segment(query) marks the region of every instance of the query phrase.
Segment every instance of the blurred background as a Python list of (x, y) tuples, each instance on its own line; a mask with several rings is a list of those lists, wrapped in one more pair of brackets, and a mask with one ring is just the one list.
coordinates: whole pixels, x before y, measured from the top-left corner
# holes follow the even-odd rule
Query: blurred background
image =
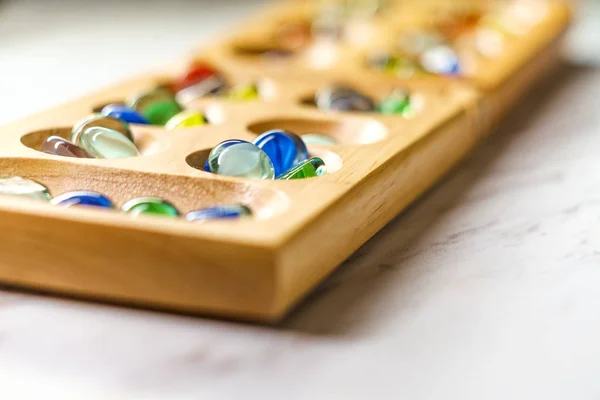
[[(100, 88), (186, 56), (193, 47), (209, 41), (220, 32), (225, 32), (251, 13), (269, 2), (264, 0), (180, 0), (158, 1), (113, 0), (93, 1), (61, 0), (0, 0), (0, 77), (1, 103), (0, 124), (14, 120), (80, 96)], [(570, 32), (565, 53), (574, 63), (600, 63), (600, 0), (574, 0), (577, 4), (578, 23)]]

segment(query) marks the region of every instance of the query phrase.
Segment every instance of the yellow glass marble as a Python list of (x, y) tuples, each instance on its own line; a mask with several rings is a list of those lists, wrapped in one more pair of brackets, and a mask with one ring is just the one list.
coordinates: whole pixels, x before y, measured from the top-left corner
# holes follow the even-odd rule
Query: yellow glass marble
[(193, 110), (185, 110), (172, 117), (166, 124), (165, 127), (168, 130), (172, 130), (200, 126), (207, 124), (207, 120), (205, 116), (201, 113), (197, 111)]
[(259, 91), (256, 84), (240, 84), (242, 85), (237, 85), (231, 88), (226, 96), (231, 100), (238, 101), (247, 101), (257, 99), (259, 95)]

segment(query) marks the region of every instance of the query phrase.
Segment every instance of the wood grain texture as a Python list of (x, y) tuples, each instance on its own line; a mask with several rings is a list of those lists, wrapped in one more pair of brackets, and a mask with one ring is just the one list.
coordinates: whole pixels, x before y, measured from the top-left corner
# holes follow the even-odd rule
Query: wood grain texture
[[(71, 125), (103, 104), (122, 99), (174, 77), (185, 68), (187, 62), (129, 81), (0, 129), (0, 165), (3, 176), (19, 175), (45, 183), (54, 195), (77, 189), (97, 190), (114, 199), (118, 206), (133, 197), (152, 195), (168, 199), (184, 212), (216, 203), (246, 202), (256, 211), (256, 218), (197, 225), (151, 217), (130, 218), (119, 213), (84, 209), (58, 209), (39, 202), (0, 198), (0, 226), (16, 234), (0, 244), (0, 250), (8, 255), (0, 262), (0, 280), (10, 284), (60, 293), (179, 311), (267, 321), (278, 320), (311, 289), (389, 221), (451, 169), (472, 149), (527, 87), (556, 59), (557, 41), (568, 25), (569, 12), (562, 2), (553, 2), (548, 17), (524, 38), (511, 43), (510, 51), (474, 79), (446, 80), (438, 78), (402, 81), (361, 68), (365, 46), (342, 46), (335, 64), (318, 71), (294, 60), (277, 68), (231, 53), (242, 33), (238, 32), (193, 57), (215, 63), (232, 80), (242, 82), (265, 77), (273, 94), (255, 103), (237, 103), (208, 98), (194, 102), (189, 107), (223, 116), (216, 124), (170, 132), (154, 127), (134, 127), (134, 134), (143, 156), (122, 160), (68, 159), (51, 156), (37, 151), (42, 140), (53, 133), (65, 137)], [(340, 145), (309, 149), (340, 169), (324, 177), (301, 181), (249, 181), (212, 175), (189, 166), (190, 156), (199, 162), (220, 141), (231, 138), (250, 140), (263, 130), (277, 127), (303, 133), (317, 130), (338, 138)], [(322, 86), (342, 81), (379, 99), (399, 85), (423, 98), (424, 109), (412, 119), (366, 114), (322, 112), (306, 101)], [(242, 27), (245, 42), (265, 42), (278, 18), (295, 18), (310, 12), (313, 2), (294, 2), (273, 8)], [(384, 44), (397, 21), (389, 20), (376, 33), (377, 40)]]

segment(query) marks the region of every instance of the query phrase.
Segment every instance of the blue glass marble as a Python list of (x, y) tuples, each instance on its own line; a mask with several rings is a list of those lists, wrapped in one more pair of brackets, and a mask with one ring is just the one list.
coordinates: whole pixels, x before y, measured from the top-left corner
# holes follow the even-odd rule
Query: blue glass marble
[(247, 206), (234, 204), (235, 205), (221, 205), (193, 211), (186, 215), (186, 220), (196, 222), (217, 219), (233, 219), (252, 214), (251, 210)]
[(119, 119), (131, 124), (137, 124), (148, 125), (149, 121), (137, 111), (127, 106), (120, 104), (109, 104), (102, 109), (101, 114), (107, 116)]
[(210, 168), (209, 159), (207, 159), (204, 165), (204, 171), (209, 172), (211, 172)]
[(461, 74), (460, 62), (456, 53), (453, 49), (447, 46), (438, 46), (430, 49), (421, 54), (420, 59), (420, 63), (423, 69), (431, 74), (444, 75), (448, 75), (452, 76)]
[(89, 191), (75, 191), (73, 192), (68, 192), (56, 197), (52, 200), (52, 204), (60, 206), (70, 207), (73, 206), (89, 206), (107, 208), (113, 208), (113, 205), (110, 199), (100, 193)]
[(292, 132), (283, 130), (272, 130), (264, 133), (257, 137), (253, 142), (257, 146), (263, 150), (267, 154), (271, 160), (275, 169), (275, 178), (279, 177), (292, 168), (302, 162), (308, 159), (308, 150), (301, 138)]

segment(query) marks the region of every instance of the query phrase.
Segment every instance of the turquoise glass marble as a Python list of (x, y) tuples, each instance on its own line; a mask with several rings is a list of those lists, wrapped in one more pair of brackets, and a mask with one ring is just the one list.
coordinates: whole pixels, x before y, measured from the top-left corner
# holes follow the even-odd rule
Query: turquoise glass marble
[(275, 177), (277, 178), (298, 164), (308, 159), (308, 151), (305, 144), (300, 137), (290, 131), (278, 130), (271, 130), (260, 135), (252, 142), (265, 152), (273, 164), (275, 171)]
[(139, 152), (134, 143), (130, 141), (127, 137), (116, 131), (111, 129), (100, 127), (92, 127), (87, 129), (81, 134), (80, 139), (81, 147), (85, 149), (88, 153), (97, 158), (109, 159), (124, 158), (139, 156)]
[(316, 133), (308, 133), (300, 136), (303, 141), (306, 145), (314, 145), (318, 146), (327, 145), (335, 145), (338, 143), (336, 139), (330, 136), (325, 135)]
[(313, 157), (289, 171), (278, 179), (285, 180), (289, 180), (304, 179), (313, 177), (324, 176), (327, 172), (327, 168), (324, 162), (321, 158)]
[(461, 71), (458, 57), (455, 51), (451, 48), (447, 46), (438, 46), (430, 49), (421, 54), (420, 58), (419, 58), (421, 66), (426, 72), (439, 75), (458, 75)]
[(231, 205), (221, 205), (202, 209), (193, 211), (187, 214), (186, 217), (187, 221), (200, 222), (218, 219), (235, 219), (244, 216), (248, 216), (252, 215), (251, 209), (244, 205), (238, 204)]
[(0, 178), (0, 194), (3, 195), (18, 196), (41, 200), (50, 200), (51, 197), (46, 187), (32, 180), (21, 178), (23, 177), (13, 176), (15, 177), (4, 178)]
[(374, 101), (369, 97), (351, 88), (343, 86), (333, 86), (324, 88), (318, 91), (315, 96), (315, 102), (318, 108), (325, 110), (349, 111), (360, 112), (367, 112), (374, 111), (376, 107)]
[(237, 140), (233, 141), (225, 141), (214, 147), (208, 157), (208, 161), (211, 172), (220, 175), (253, 179), (274, 179), (275, 171), (273, 164), (267, 154), (254, 144), (244, 141)]
[(133, 142), (134, 142), (133, 136), (128, 123), (122, 120), (115, 118), (98, 114), (94, 114), (74, 125), (71, 132), (71, 142), (79, 146), (81, 146), (80, 138), (82, 133), (87, 129), (91, 127), (102, 127), (117, 131)]
[(123, 205), (122, 210), (127, 213), (133, 215), (147, 214), (158, 215), (168, 217), (176, 217), (180, 214), (173, 205), (166, 201), (158, 198), (150, 197), (131, 199), (130, 201)]
[(121, 104), (109, 104), (102, 109), (101, 112), (102, 115), (119, 119), (126, 122), (130, 124), (137, 124), (146, 125), (150, 123), (145, 117), (135, 110), (125, 105)]
[(73, 192), (68, 192), (56, 197), (52, 200), (52, 204), (65, 207), (80, 206), (85, 206), (105, 208), (113, 208), (113, 204), (109, 198), (99, 193), (90, 191), (77, 191)]
[[(247, 142), (242, 140), (236, 139), (231, 139), (229, 140), (223, 141), (213, 148), (211, 152), (215, 152), (215, 155), (217, 152), (221, 152), (226, 148), (235, 144), (241, 143), (245, 143)], [(210, 153), (209, 156), (206, 160), (204, 165), (202, 169), (204, 170), (204, 171), (212, 173), (210, 165)], [(201, 169), (198, 165), (193, 166), (198, 169)]]

